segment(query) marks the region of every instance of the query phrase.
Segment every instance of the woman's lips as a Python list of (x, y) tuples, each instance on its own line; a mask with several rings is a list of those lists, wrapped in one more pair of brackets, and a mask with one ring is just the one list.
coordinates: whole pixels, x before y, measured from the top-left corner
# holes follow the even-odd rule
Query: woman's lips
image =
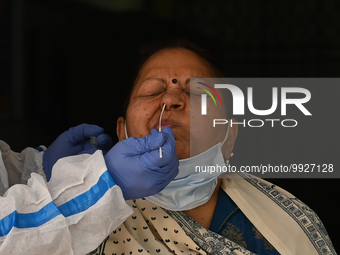
[[(174, 128), (179, 126), (180, 125), (176, 122), (171, 120), (163, 119), (161, 122), (161, 128), (162, 130), (165, 126), (169, 126), (170, 128)], [(156, 127), (158, 130), (159, 128), (159, 122)]]

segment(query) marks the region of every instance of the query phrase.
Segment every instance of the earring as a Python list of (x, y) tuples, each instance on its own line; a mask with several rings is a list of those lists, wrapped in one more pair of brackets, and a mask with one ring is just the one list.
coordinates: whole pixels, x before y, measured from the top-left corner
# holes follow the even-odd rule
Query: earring
[(232, 157), (233, 157), (234, 153), (233, 152), (229, 155), (231, 156), (226, 160), (225, 164), (226, 164), (227, 167), (230, 163), (229, 159)]
[(172, 79), (172, 83), (175, 84), (177, 83), (177, 79)]

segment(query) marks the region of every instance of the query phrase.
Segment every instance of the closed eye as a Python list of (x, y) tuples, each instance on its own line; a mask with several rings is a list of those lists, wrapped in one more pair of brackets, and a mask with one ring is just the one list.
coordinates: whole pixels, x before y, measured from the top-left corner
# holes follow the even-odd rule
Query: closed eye
[(148, 79), (142, 82), (142, 83), (139, 87), (137, 92), (137, 96), (140, 97), (152, 97), (157, 96), (165, 92), (166, 88), (166, 84), (159, 79)]
[(138, 95), (140, 97), (154, 97), (160, 95), (166, 91), (164, 90), (165, 91), (160, 91), (148, 94)]

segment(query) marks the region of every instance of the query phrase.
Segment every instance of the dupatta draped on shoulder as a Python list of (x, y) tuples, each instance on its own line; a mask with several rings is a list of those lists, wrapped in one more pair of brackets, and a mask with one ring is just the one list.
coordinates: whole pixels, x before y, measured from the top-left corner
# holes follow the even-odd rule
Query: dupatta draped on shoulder
[[(307, 206), (288, 192), (266, 181), (250, 175), (229, 174), (222, 181), (221, 187), (232, 199), (251, 222), (279, 253), (285, 255), (299, 255), (303, 254), (314, 255), (337, 255), (322, 223), (316, 214)], [(127, 202), (134, 210), (133, 214), (106, 239), (92, 254), (190, 254), (257, 255), (225, 237), (204, 228), (191, 218), (181, 212), (165, 210), (145, 199), (139, 199)]]

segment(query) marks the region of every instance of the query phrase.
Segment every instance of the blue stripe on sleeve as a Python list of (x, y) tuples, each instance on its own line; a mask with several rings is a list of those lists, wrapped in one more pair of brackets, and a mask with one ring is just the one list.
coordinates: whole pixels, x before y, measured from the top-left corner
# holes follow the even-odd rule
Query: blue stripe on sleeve
[(8, 234), (13, 227), (22, 228), (27, 228), (36, 227), (41, 225), (49, 221), (59, 215), (60, 213), (54, 202), (51, 202), (45, 206), (37, 212), (33, 213), (22, 214), (17, 212), (18, 211), (13, 211), (12, 213), (0, 220), (0, 236), (4, 236)]
[(67, 202), (58, 207), (61, 213), (66, 217), (79, 213), (86, 210), (97, 202), (108, 190), (116, 184), (111, 175), (108, 171), (107, 171), (102, 174), (97, 183), (93, 186), (86, 192)]
[(96, 184), (91, 187), (88, 191), (57, 207), (56, 206), (53, 201), (48, 204), (37, 212), (25, 214), (19, 213), (16, 210), (7, 216), (0, 220), (0, 236), (4, 236), (8, 234), (13, 227), (20, 228), (26, 228), (37, 227), (44, 224), (62, 213), (66, 217), (73, 215), (86, 210), (100, 200), (103, 195), (112, 187), (116, 184), (111, 175), (107, 170), (101, 176)]

